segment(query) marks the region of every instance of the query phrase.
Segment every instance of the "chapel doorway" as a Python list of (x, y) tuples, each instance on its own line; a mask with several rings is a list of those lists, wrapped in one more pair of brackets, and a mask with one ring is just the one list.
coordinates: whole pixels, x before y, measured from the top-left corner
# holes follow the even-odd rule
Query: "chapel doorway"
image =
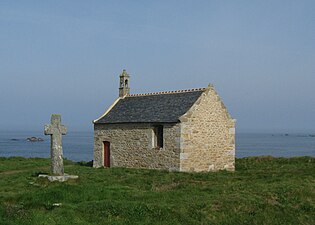
[(106, 141), (103, 142), (104, 146), (104, 167), (110, 167), (110, 142)]

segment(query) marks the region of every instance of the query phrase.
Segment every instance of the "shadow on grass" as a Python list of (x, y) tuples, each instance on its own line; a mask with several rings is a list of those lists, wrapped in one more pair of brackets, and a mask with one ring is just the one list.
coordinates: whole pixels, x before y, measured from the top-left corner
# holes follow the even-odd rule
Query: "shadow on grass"
[(77, 162), (77, 165), (88, 167), (93, 167), (93, 160), (92, 160), (88, 162), (83, 161)]
[(50, 173), (40, 171), (39, 172), (35, 172), (31, 174), (31, 177), (38, 177), (40, 175), (47, 175)]

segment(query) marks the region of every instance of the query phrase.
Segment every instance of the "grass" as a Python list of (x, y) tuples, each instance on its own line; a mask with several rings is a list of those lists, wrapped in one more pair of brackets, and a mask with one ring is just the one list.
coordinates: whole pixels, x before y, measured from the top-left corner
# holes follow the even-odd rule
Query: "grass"
[(37, 177), (38, 173), (48, 173), (50, 168), (50, 160), (37, 158), (29, 159), (15, 157), (13, 158), (0, 158), (0, 224), (102, 224), (250, 224), (315, 224), (315, 159), (310, 157), (286, 158), (256, 157), (237, 159), (236, 164), (236, 172), (199, 173), (184, 173), (124, 168), (96, 169), (92, 168), (86, 163), (65, 162), (65, 170), (68, 174), (79, 175), (79, 179), (62, 183), (56, 182), (52, 183), (45, 179)]

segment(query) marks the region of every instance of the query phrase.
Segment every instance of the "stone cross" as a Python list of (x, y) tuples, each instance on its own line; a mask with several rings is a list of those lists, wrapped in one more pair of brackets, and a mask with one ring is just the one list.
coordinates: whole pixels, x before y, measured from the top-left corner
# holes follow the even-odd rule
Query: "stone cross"
[(61, 115), (55, 114), (54, 113), (51, 117), (51, 124), (47, 125), (45, 125), (45, 127), (44, 131), (45, 135), (51, 135), (51, 158), (52, 162), (51, 167), (52, 174), (57, 175), (64, 175), (63, 157), (62, 142), (62, 135), (65, 135), (67, 132), (67, 128), (63, 125), (61, 125)]

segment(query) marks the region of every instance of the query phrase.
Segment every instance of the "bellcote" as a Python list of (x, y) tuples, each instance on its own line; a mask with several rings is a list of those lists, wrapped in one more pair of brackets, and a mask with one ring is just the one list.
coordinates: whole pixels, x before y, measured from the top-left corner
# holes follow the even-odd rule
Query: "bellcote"
[(125, 69), (124, 69), (122, 73), (121, 73), (119, 77), (120, 79), (119, 93), (119, 97), (124, 97), (126, 95), (130, 94), (129, 80), (130, 78), (129, 74), (127, 73)]

